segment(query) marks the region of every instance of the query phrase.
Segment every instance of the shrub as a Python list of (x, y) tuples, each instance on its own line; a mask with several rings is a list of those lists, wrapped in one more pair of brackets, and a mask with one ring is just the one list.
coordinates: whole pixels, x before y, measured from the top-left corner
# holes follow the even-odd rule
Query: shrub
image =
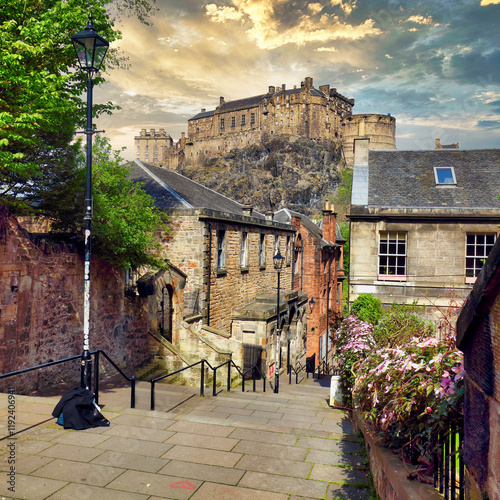
[(403, 309), (395, 308), (380, 318), (375, 327), (374, 332), (374, 338), (378, 347), (384, 347), (393, 348), (407, 343), (413, 338), (424, 339), (433, 335), (436, 328), (434, 322), (425, 319), (421, 316)]
[(375, 297), (370, 293), (361, 293), (354, 301), (351, 307), (351, 313), (363, 321), (371, 323), (375, 325), (381, 317), (383, 313), (381, 300)]

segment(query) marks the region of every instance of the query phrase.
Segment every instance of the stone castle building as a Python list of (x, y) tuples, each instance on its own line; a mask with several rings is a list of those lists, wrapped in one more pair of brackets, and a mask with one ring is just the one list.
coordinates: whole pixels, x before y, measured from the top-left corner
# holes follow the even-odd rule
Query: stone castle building
[[(347, 165), (352, 165), (354, 137), (370, 137), (370, 149), (395, 149), (395, 135), (396, 119), (388, 115), (367, 114), (363, 115), (352, 115), (354, 99), (345, 97), (328, 84), (313, 88), (313, 78), (308, 77), (297, 87), (287, 89), (285, 84), (269, 87), (266, 93), (254, 96), (226, 102), (224, 97), (220, 97), (219, 105), (213, 110), (208, 111), (204, 108), (197, 114), (188, 120), (188, 137), (183, 133), (181, 139), (175, 144), (164, 139), (164, 145), (153, 129), (148, 134), (144, 128), (139, 136), (135, 137), (135, 155), (137, 159), (172, 169), (176, 169), (180, 161), (198, 162), (209, 156), (221, 154), (258, 143), (274, 135), (301, 137), (318, 140), (330, 140), (342, 143)], [(154, 146), (165, 149), (155, 155)], [(160, 128), (160, 134), (164, 134), (164, 130)]]

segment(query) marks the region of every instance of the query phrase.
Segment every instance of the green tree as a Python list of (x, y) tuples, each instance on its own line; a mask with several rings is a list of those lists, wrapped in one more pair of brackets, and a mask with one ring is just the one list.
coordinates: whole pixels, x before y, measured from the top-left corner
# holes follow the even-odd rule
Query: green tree
[[(71, 35), (83, 29), (91, 9), (97, 31), (110, 42), (120, 39), (122, 34), (113, 26), (114, 20), (105, 8), (115, 3), (110, 0), (24, 0), (20, 2), (3, 2), (0, 18), (0, 201), (18, 210), (34, 210), (31, 201), (40, 199), (39, 193), (29, 200), (33, 184), (38, 182), (54, 169), (75, 168), (77, 152), (71, 144), (76, 127), (82, 125), (85, 119), (84, 103), (79, 97), (86, 92), (86, 75), (81, 71), (76, 71), (76, 57), (70, 39)], [(151, 7), (150, 0), (126, 0), (119, 3), (121, 11), (134, 12), (140, 19), (145, 20)], [(116, 50), (111, 50), (105, 61), (107, 65), (120, 65), (120, 59)], [(111, 103), (94, 106), (94, 114), (111, 111), (113, 107)], [(95, 79), (96, 85), (104, 80), (101, 75)], [(63, 162), (64, 150), (68, 153)], [(55, 149), (62, 154), (54, 154)]]
[(93, 246), (96, 253), (104, 260), (125, 269), (146, 265), (162, 268), (168, 267), (156, 235), (159, 230), (167, 231), (166, 216), (155, 207), (154, 200), (142, 189), (143, 185), (128, 179), (131, 168), (120, 156), (120, 152), (112, 150), (108, 140), (97, 136), (93, 149), (93, 190), (94, 210), (92, 226)]
[(361, 293), (353, 302), (351, 308), (351, 313), (361, 320), (376, 325), (379, 320), (383, 315), (382, 302), (371, 293)]

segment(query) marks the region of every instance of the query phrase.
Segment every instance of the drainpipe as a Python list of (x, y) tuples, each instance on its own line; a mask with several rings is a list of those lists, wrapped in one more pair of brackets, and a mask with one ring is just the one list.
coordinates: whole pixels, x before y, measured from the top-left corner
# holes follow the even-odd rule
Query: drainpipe
[(295, 258), (295, 232), (292, 237), (292, 246), (291, 250), (292, 256), (292, 261), (291, 266), (292, 264), (291, 277), (291, 289), (293, 292), (294, 288), (294, 282)]
[(302, 292), (303, 290), (303, 270), (304, 252), (304, 242), (302, 238), (301, 243), (301, 283), (300, 288)]
[(207, 297), (206, 301), (207, 305), (207, 326), (210, 326), (210, 307), (211, 285), (211, 266), (212, 244), (212, 227), (210, 223), (208, 223), (209, 238), (208, 259), (208, 276), (207, 293)]

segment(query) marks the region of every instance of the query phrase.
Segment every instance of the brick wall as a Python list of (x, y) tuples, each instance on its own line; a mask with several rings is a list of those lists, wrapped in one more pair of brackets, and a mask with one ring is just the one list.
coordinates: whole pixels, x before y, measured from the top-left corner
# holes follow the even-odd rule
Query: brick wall
[[(4, 215), (0, 219), (1, 230), (0, 255), (0, 374), (79, 354), (83, 348), (83, 259), (79, 254), (62, 243), (55, 245), (33, 240), (14, 218)], [(93, 259), (91, 267), (91, 317), (90, 340), (91, 350), (99, 348), (105, 350), (116, 363), (131, 373), (149, 357), (147, 334), (147, 307), (144, 299), (137, 297), (124, 297), (124, 275), (115, 268)], [(14, 386), (18, 392), (56, 385), (62, 382), (79, 383), (79, 363), (69, 364), (33, 372), (21, 378), (7, 379), (1, 388)]]

